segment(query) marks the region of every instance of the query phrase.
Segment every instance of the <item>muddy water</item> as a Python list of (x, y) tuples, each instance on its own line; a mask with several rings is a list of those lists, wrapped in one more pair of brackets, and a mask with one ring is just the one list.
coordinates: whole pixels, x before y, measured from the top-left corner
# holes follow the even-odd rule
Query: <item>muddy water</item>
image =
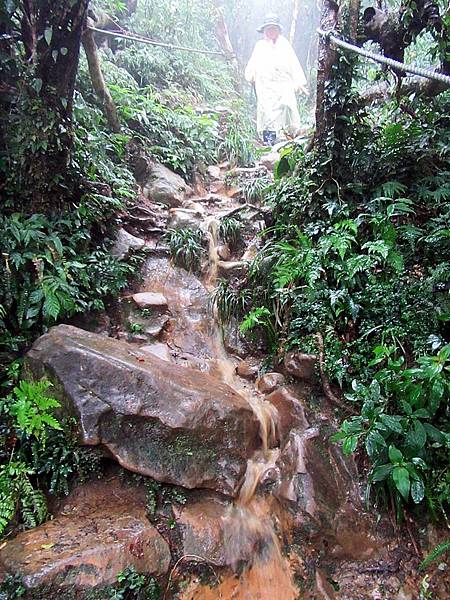
[(196, 591), (193, 597), (199, 600), (211, 598), (226, 598), (271, 600), (278, 597), (287, 600), (295, 599), (296, 595), (286, 562), (282, 556), (269, 505), (264, 499), (256, 496), (258, 485), (269, 470), (274, 469), (280, 454), (278, 427), (278, 414), (276, 408), (254, 389), (236, 375), (236, 364), (225, 350), (217, 319), (208, 306), (209, 293), (213, 290), (217, 282), (218, 261), (218, 219), (213, 215), (206, 218), (203, 226), (208, 240), (208, 267), (202, 285), (197, 278), (174, 266), (165, 258), (150, 258), (145, 268), (143, 289), (164, 293), (174, 318), (164, 339), (178, 363), (210, 372), (245, 397), (260, 423), (261, 448), (248, 462), (246, 473), (241, 485), (238, 498), (229, 508), (223, 518), (223, 540), (226, 559), (233, 572), (213, 592), (206, 587)]

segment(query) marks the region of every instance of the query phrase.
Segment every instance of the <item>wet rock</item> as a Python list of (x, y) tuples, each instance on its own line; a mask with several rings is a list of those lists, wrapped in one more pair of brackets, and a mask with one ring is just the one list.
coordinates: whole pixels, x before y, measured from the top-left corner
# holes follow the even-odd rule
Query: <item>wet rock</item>
[(165, 326), (161, 339), (177, 350), (177, 355), (188, 355), (203, 362), (214, 358), (216, 351), (216, 338), (213, 321), (208, 308), (208, 292), (200, 280), (194, 275), (181, 268), (174, 266), (168, 258), (156, 257), (150, 257), (144, 265), (142, 273), (143, 279), (141, 290), (161, 293), (167, 298), (171, 311), (172, 318)]
[(280, 158), (280, 156), (278, 152), (271, 152), (269, 153), (263, 154), (260, 159), (260, 163), (268, 170), (272, 172), (273, 172), (276, 163)]
[(223, 522), (229, 508), (228, 504), (213, 497), (206, 497), (197, 502), (182, 507), (174, 506), (174, 514), (180, 534), (183, 555), (193, 555), (207, 558), (208, 563), (219, 567), (227, 566), (228, 562), (223, 537)]
[(277, 409), (278, 415), (278, 427), (281, 440), (286, 440), (291, 430), (295, 429), (304, 430), (308, 428), (309, 424), (305, 416), (303, 404), (296, 393), (290, 387), (281, 387), (266, 397), (266, 401), (271, 403)]
[(285, 381), (285, 377), (280, 373), (275, 372), (271, 373), (267, 373), (261, 377), (257, 379), (256, 384), (258, 390), (263, 393), (268, 394), (272, 392), (277, 388), (284, 385)]
[(150, 292), (143, 292), (132, 295), (133, 300), (139, 308), (143, 309), (150, 308), (163, 309), (167, 309), (168, 305), (167, 300), (163, 294), (156, 293)]
[(162, 343), (157, 343), (155, 344), (141, 346), (140, 350), (151, 353), (152, 355), (156, 356), (161, 359), (172, 363), (172, 356), (169, 349), (167, 345)]
[(238, 319), (232, 318), (224, 332), (224, 345), (227, 351), (240, 357), (245, 358), (249, 354), (250, 350), (248, 345), (245, 339), (240, 332), (239, 328), (239, 324)]
[(317, 357), (316, 355), (294, 352), (292, 353), (287, 353), (284, 360), (285, 369), (289, 375), (301, 380), (310, 381), (314, 378), (315, 372), (315, 368), (317, 361)]
[(207, 168), (207, 173), (209, 177), (213, 180), (219, 180), (222, 178), (221, 175), (221, 171), (220, 167), (215, 165), (212, 165)]
[(43, 585), (56, 587), (63, 598), (65, 588), (85, 589), (110, 585), (116, 582), (118, 574), (129, 566), (134, 566), (138, 572), (159, 576), (167, 572), (171, 558), (168, 544), (146, 518), (145, 499), (145, 489), (125, 487), (115, 479), (91, 483), (75, 490), (55, 518), (36, 528), (22, 533), (8, 542), (0, 551), (0, 569), (8, 573), (21, 576), (26, 588), (35, 588)]
[(229, 260), (231, 256), (231, 252), (228, 244), (225, 244), (218, 246), (217, 250), (219, 258), (224, 261), (228, 261)]
[(171, 209), (169, 222), (168, 224), (169, 228), (176, 229), (184, 229), (188, 228), (197, 230), (200, 229), (203, 222), (203, 214), (195, 210), (184, 208), (178, 208), (174, 209)]
[(316, 569), (315, 586), (315, 593), (317, 593), (317, 600), (336, 600), (336, 596), (334, 592), (333, 588), (329, 582), (325, 573), (320, 569)]
[(142, 239), (134, 236), (123, 229), (119, 229), (116, 239), (113, 246), (111, 250), (111, 254), (116, 257), (120, 259), (124, 258), (128, 255), (131, 250), (141, 250), (145, 245), (145, 241)]
[(188, 200), (184, 202), (183, 208), (191, 210), (193, 210), (200, 219), (200, 217), (204, 218), (206, 214), (206, 212), (205, 208), (201, 203)]
[(26, 373), (35, 378), (48, 377), (54, 385), (54, 394), (60, 399), (65, 411), (78, 419), (81, 444), (104, 446), (123, 467), (161, 481), (191, 488), (209, 488), (228, 495), (235, 495), (240, 480), (246, 468), (247, 460), (260, 445), (258, 421), (245, 399), (228, 386), (203, 373), (175, 366), (146, 352), (142, 352), (123, 342), (89, 333), (70, 326), (61, 325), (53, 328), (36, 341), (26, 358)]
[(259, 370), (259, 362), (250, 358), (245, 360), (240, 361), (236, 369), (237, 374), (241, 377), (249, 381), (253, 381), (257, 378)]
[(143, 192), (145, 197), (159, 203), (164, 204), (172, 208), (176, 208), (182, 205), (187, 196), (193, 192), (180, 176), (174, 173), (164, 166), (157, 163), (151, 164), (151, 174), (144, 187)]
[(237, 277), (241, 275), (248, 270), (248, 263), (241, 261), (229, 261), (231, 262), (223, 261), (218, 261), (218, 276), (226, 278), (233, 277)]

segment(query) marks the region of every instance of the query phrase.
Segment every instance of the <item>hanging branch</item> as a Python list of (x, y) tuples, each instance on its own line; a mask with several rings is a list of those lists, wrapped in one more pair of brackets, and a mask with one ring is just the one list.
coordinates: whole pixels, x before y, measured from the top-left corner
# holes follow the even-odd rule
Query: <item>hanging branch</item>
[(110, 93), (105, 83), (101, 68), (97, 47), (92, 29), (88, 28), (83, 32), (82, 41), (88, 63), (89, 71), (93, 87), (100, 101), (102, 110), (112, 131), (116, 133), (120, 131), (120, 124), (118, 114)]

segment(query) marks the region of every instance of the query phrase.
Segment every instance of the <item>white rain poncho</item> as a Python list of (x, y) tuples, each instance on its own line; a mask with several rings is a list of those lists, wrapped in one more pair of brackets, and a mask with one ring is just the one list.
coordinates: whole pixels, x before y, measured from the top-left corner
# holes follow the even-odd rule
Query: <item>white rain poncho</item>
[(246, 68), (245, 77), (248, 81), (255, 84), (257, 99), (257, 127), (259, 134), (266, 130), (274, 131), (278, 134), (284, 130), (298, 129), (300, 125), (300, 119), (295, 92), (305, 87), (307, 82), (305, 75), (297, 57), (291, 45), (287, 39), (280, 35), (275, 42), (265, 39), (256, 43), (254, 50)]

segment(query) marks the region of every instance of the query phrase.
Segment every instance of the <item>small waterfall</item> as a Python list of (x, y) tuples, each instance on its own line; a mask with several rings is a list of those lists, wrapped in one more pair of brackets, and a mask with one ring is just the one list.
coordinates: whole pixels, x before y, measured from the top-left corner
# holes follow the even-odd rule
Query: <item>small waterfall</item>
[(219, 220), (214, 216), (209, 216), (205, 221), (205, 227), (208, 240), (208, 262), (209, 266), (205, 284), (208, 289), (212, 289), (216, 286), (217, 278), (219, 257), (218, 252), (218, 240)]
[[(270, 498), (258, 497), (256, 493), (259, 485), (269, 471), (276, 468), (276, 464), (280, 454), (278, 430), (279, 417), (277, 409), (260, 394), (248, 388), (236, 374), (235, 364), (224, 348), (222, 333), (218, 324), (217, 314), (214, 313), (211, 331), (211, 339), (214, 357), (214, 375), (218, 377), (247, 400), (259, 422), (259, 431), (262, 447), (248, 460), (245, 474), (237, 498), (223, 518), (223, 540), (226, 551), (227, 561), (236, 573), (245, 567), (245, 581), (238, 585), (250, 588), (247, 593), (249, 598), (258, 590), (258, 597), (265, 598), (278, 596), (284, 600), (294, 600), (296, 593), (280, 549), (279, 541), (274, 529)], [(208, 249), (209, 263), (204, 282), (207, 289), (212, 290), (216, 286), (219, 260), (218, 251), (218, 235), (219, 221), (214, 215), (206, 218), (204, 227), (208, 240)], [(226, 598), (236, 596), (226, 586), (235, 583), (224, 580)], [(240, 592), (244, 592), (243, 588), (239, 587)]]

